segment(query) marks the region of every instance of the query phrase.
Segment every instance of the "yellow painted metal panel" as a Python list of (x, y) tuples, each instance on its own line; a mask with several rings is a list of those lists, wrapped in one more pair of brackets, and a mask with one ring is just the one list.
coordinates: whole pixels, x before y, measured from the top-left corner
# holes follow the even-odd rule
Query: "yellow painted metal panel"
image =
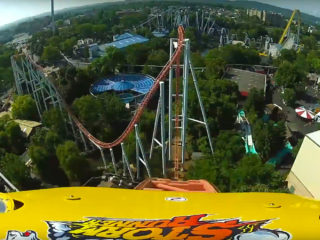
[(6, 195), (25, 204), (18, 209), (0, 214), (0, 239), (131, 239), (211, 239), (218, 240), (226, 239), (248, 240), (299, 239), (304, 240), (319, 239), (320, 233), (320, 202), (288, 194), (260, 193), (200, 193), (130, 190), (103, 188), (76, 187), (78, 188), (62, 188), (12, 193)]

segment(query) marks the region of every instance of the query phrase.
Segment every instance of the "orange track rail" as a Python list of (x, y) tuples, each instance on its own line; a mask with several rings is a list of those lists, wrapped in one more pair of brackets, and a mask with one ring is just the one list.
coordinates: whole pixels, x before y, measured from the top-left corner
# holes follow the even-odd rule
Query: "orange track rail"
[[(98, 146), (102, 148), (109, 149), (114, 147), (122, 143), (127, 137), (134, 128), (135, 124), (138, 123), (146, 107), (153, 96), (157, 91), (159, 87), (160, 81), (165, 81), (168, 74), (171, 66), (175, 63), (180, 56), (183, 50), (184, 32), (184, 28), (181, 26), (179, 26), (178, 31), (178, 45), (171, 59), (166, 64), (157, 77), (155, 83), (151, 89), (145, 97), (139, 106), (134, 116), (124, 131), (117, 139), (112, 142), (105, 142), (101, 141), (93, 136), (83, 125), (77, 118), (73, 113), (69, 107), (65, 104), (66, 109), (77, 126), (86, 137), (91, 141)], [(29, 56), (30, 61), (38, 68), (42, 69), (42, 67), (33, 62)]]

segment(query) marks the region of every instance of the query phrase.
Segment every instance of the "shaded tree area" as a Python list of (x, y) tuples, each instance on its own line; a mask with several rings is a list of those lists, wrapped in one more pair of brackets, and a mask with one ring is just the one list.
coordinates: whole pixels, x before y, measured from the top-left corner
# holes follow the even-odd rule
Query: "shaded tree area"
[(49, 64), (53, 64), (55, 63), (61, 58), (59, 48), (55, 46), (50, 45), (45, 47), (44, 46), (43, 52), (41, 56), (41, 60), (45, 63)]
[(42, 128), (37, 130), (35, 135), (31, 137), (31, 142), (29, 146), (28, 153), (32, 160), (34, 169), (36, 173), (44, 182), (52, 185), (65, 186), (69, 185), (68, 179), (63, 171), (60, 167), (59, 162), (56, 155), (56, 149), (63, 141), (63, 139), (56, 131), (49, 129)]
[(264, 164), (258, 156), (254, 155), (245, 155), (245, 150), (243, 146), (243, 141), (240, 135), (233, 131), (222, 131), (219, 135), (214, 144), (215, 152), (214, 156), (209, 155), (199, 160), (195, 160), (193, 165), (188, 172), (187, 177), (189, 179), (205, 179), (214, 184), (223, 192), (254, 191), (285, 191), (285, 182), (272, 165)]
[(160, 49), (161, 50), (155, 50), (151, 51), (150, 55), (149, 55), (144, 67), (143, 72), (143, 73), (148, 74), (155, 77), (157, 76), (161, 69), (161, 68), (150, 67), (146, 65), (161, 65), (159, 66), (165, 65), (169, 58), (169, 55), (164, 50)]
[(312, 36), (303, 36), (301, 40), (301, 44), (303, 44), (303, 53), (308, 53), (313, 50), (318, 50), (318, 45), (317, 40), (315, 36), (311, 35)]
[(27, 190), (32, 189), (39, 188), (39, 182), (36, 180), (31, 178), (30, 175), (30, 170), (25, 164), (19, 157), (19, 156), (11, 153), (7, 153), (1, 158), (0, 162), (0, 166), (2, 174), (4, 174), (12, 184), (20, 190)]
[(127, 28), (132, 28), (130, 27), (135, 26), (144, 21), (147, 19), (148, 19), (148, 15), (145, 13), (133, 13), (131, 14), (125, 15), (121, 17), (119, 22), (122, 28), (126, 29)]
[(311, 50), (306, 57), (306, 60), (311, 72), (314, 72), (318, 74), (320, 73), (320, 51), (318, 50)]
[(287, 185), (285, 179), (272, 165), (268, 164), (264, 164), (261, 160), (257, 155), (247, 155), (239, 161), (237, 166), (233, 173), (231, 180), (231, 188), (236, 192), (283, 192), (288, 193)]
[(60, 46), (61, 50), (64, 54), (68, 56), (72, 56), (73, 54), (73, 47), (77, 42), (77, 41), (76, 37), (70, 37), (72, 38), (68, 38), (62, 42), (61, 42)]
[(35, 173), (40, 177), (42, 181), (46, 184), (62, 186), (67, 186), (75, 181), (82, 183), (88, 179), (92, 174), (89, 163), (84, 155), (80, 151), (74, 142), (67, 139), (72, 139), (67, 130), (67, 126), (65, 121), (66, 117), (66, 113), (57, 108), (53, 108), (43, 113), (43, 123), (45, 127), (37, 130), (34, 136), (32, 136), (28, 152), (29, 155), (32, 160)]
[[(233, 129), (237, 113), (238, 87), (236, 83), (227, 80), (213, 79), (207, 80), (199, 79), (199, 86), (201, 91), (201, 95), (208, 119), (209, 125), (211, 130), (216, 136), (219, 132), (219, 130), (224, 130)], [(189, 111), (191, 116), (201, 116), (198, 99), (195, 91), (190, 91), (189, 98)], [(194, 135), (200, 137), (199, 133), (205, 133), (203, 132), (199, 132), (200, 129), (195, 129)]]
[(284, 91), (283, 98), (286, 104), (291, 107), (293, 108), (295, 107), (296, 99), (297, 101), (297, 96), (295, 90), (291, 88), (285, 88)]
[(13, 54), (15, 52), (11, 49), (7, 47), (0, 44), (0, 93), (2, 93), (6, 91), (14, 85), (14, 79), (12, 71), (10, 58)]
[(105, 50), (106, 51), (106, 55), (97, 59), (94, 61), (92, 63), (88, 68), (89, 73), (96, 73), (97, 78), (98, 77), (104, 77), (113, 74), (122, 69), (122, 68), (125, 63), (125, 52), (124, 52), (117, 48), (113, 47), (110, 47)]
[(60, 164), (61, 168), (63, 169), (67, 176), (70, 181), (79, 181), (82, 183), (87, 180), (90, 175), (90, 167), (89, 163), (81, 153), (75, 142), (71, 141), (65, 141), (65, 142), (59, 145), (56, 149), (56, 154)]
[[(227, 20), (227, 18), (220, 17), (218, 23), (222, 24), (222, 26), (224, 26), (229, 29), (230, 29), (231, 33), (231, 34), (235, 34), (237, 36), (237, 40), (244, 40), (245, 38), (245, 34), (248, 34), (249, 39), (250, 38), (259, 38), (260, 36), (264, 36), (268, 34), (268, 32), (265, 26), (263, 25), (261, 20), (254, 16), (242, 16), (241, 21), (230, 20)], [(228, 24), (226, 26), (224, 22)]]
[(296, 145), (293, 149), (292, 151), (292, 155), (294, 159), (296, 158), (301, 147), (303, 142), (303, 139), (299, 139)]
[(98, 73), (96, 73), (94, 67), (90, 68), (80, 69), (82, 68), (77, 69), (73, 67), (68, 66), (64, 68), (61, 68), (58, 74), (58, 78), (56, 84), (59, 89), (59, 91), (63, 96), (67, 103), (72, 103), (75, 98), (85, 95), (89, 93), (89, 89), (91, 84), (98, 79)]
[(306, 80), (307, 80), (305, 71), (297, 62), (291, 63), (287, 61), (284, 61), (279, 67), (275, 75), (276, 84), (284, 88), (289, 89), (293, 89), (298, 99), (302, 97), (304, 97), (303, 96), (305, 92)]
[(250, 48), (245, 48), (241, 46), (237, 45), (227, 45), (221, 48), (217, 48), (209, 51), (208, 55), (205, 57), (210, 58), (221, 58), (228, 64), (259, 64), (260, 62), (258, 51), (255, 50)]
[(279, 151), (283, 149), (286, 143), (286, 132), (285, 123), (282, 121), (276, 122), (270, 121), (267, 123), (265, 123), (261, 120), (257, 120), (253, 126), (253, 138), (255, 141), (256, 148), (263, 161), (267, 161), (272, 157), (276, 155)]
[(280, 39), (283, 33), (283, 29), (281, 28), (272, 28), (272, 29), (269, 33), (269, 35), (275, 43), (279, 42)]
[(215, 78), (221, 78), (224, 73), (226, 64), (260, 64), (260, 59), (258, 51), (250, 48), (245, 48), (241, 46), (237, 45), (227, 45), (220, 48), (216, 48), (209, 51), (206, 57), (205, 64), (206, 62), (206, 74), (208, 78), (214, 77)]
[(251, 90), (250, 88), (249, 94), (244, 105), (244, 108), (246, 111), (249, 121), (253, 123), (257, 119), (262, 117), (264, 113), (265, 104), (265, 100), (264, 91), (262, 90), (257, 90), (256, 88), (252, 88)]
[(30, 95), (23, 95), (15, 97), (14, 101), (12, 105), (12, 114), (13, 118), (17, 119), (30, 120), (36, 121), (40, 119), (39, 118), (37, 110), (36, 103)]
[(3, 153), (7, 152), (19, 155), (23, 153), (25, 149), (27, 140), (23, 134), (18, 124), (11, 119), (7, 116), (3, 116), (5, 117), (0, 118), (0, 150), (1, 148)]
[(59, 110), (61, 109), (55, 108), (51, 108), (51, 109), (43, 113), (42, 118), (42, 122), (44, 126), (51, 130), (59, 136), (63, 137), (61, 138), (66, 138), (67, 136), (67, 131), (66, 122), (65, 120), (67, 116), (66, 112)]
[(107, 94), (102, 94), (98, 97), (94, 97), (90, 95), (83, 96), (75, 100), (73, 104), (73, 108), (75, 112), (78, 116), (80, 120), (89, 131), (98, 138), (104, 141), (109, 141), (113, 140), (120, 135), (127, 125), (131, 119), (130, 112), (125, 107), (124, 103), (117, 96), (112, 94), (106, 93)]
[(0, 169), (1, 173), (5, 175), (18, 189), (25, 190), (39, 187), (39, 182), (38, 182), (30, 177), (30, 170), (25, 164), (25, 163), (19, 156), (25, 151), (27, 140), (20, 128), (18, 124), (12, 120), (9, 116), (5, 116), (0, 119)]
[(47, 184), (62, 186), (66, 186), (69, 185), (68, 179), (65, 173), (61, 168), (57, 157), (56, 152), (57, 147), (69, 138), (69, 137), (65, 120), (66, 118), (66, 113), (61, 111), (56, 108), (51, 108), (51, 109), (43, 113), (43, 124), (46, 128), (37, 129), (36, 133), (31, 137), (31, 139), (28, 150), (28, 154), (32, 160), (33, 166), (35, 172), (41, 179), (41, 180)]
[(281, 50), (281, 53), (279, 57), (273, 61), (273, 64), (277, 66), (279, 66), (285, 62), (287, 62), (294, 63), (297, 59), (297, 53), (294, 49), (288, 50), (289, 49), (285, 49)]

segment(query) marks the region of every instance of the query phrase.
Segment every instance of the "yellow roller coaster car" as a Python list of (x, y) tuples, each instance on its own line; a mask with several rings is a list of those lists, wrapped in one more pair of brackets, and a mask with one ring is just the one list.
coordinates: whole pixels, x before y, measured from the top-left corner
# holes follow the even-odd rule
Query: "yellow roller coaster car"
[(219, 240), (312, 240), (320, 239), (320, 202), (289, 194), (267, 193), (207, 193), (113, 189), (109, 188), (73, 187), (0, 194), (0, 239), (62, 239), (151, 239), (165, 239), (172, 240), (177, 239), (200, 240), (204, 239)]

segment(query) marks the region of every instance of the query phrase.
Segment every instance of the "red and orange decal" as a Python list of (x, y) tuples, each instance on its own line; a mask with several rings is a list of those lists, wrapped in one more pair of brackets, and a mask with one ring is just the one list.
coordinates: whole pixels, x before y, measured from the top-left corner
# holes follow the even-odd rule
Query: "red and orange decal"
[(48, 221), (49, 229), (49, 239), (104, 239), (133, 240), (137, 239), (144, 240), (150, 239), (155, 240), (181, 240), (179, 239), (194, 240), (245, 240), (250, 239), (287, 240), (291, 239), (291, 235), (284, 231), (261, 228), (272, 220), (250, 221), (242, 221), (239, 219), (229, 219), (202, 221), (201, 219), (207, 216), (205, 213), (199, 215), (175, 217), (171, 219), (153, 220), (137, 220), (123, 219), (101, 218), (89, 218), (85, 221), (67, 222)]

